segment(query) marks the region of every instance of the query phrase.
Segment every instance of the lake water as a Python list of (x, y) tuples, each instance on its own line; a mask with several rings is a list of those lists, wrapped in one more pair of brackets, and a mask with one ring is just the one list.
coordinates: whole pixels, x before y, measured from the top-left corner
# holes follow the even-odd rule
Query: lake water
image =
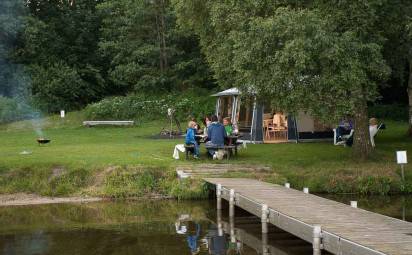
[[(231, 221), (227, 218), (228, 210), (222, 210), (222, 229), (218, 229), (216, 225), (217, 218), (215, 205), (214, 201), (179, 202), (175, 201), (137, 201), (135, 202), (104, 202), (81, 204), (62, 204), (31, 206), (0, 207), (0, 254), (10, 255), (55, 254), (68, 254), (89, 255), (94, 254), (127, 255), (131, 254), (142, 255), (168, 254), (172, 255), (195, 254), (261, 254), (264, 248), (270, 254), (297, 255), (312, 254), (311, 245), (275, 228), (271, 227), (267, 240), (262, 240), (260, 223), (258, 219), (240, 210), (236, 210), (235, 229), (235, 235), (230, 236), (230, 227)], [(359, 207), (394, 217), (412, 221), (412, 196), (406, 197), (371, 197), (363, 198), (347, 196), (327, 196), (332, 199), (347, 203), (352, 200), (357, 200)], [(227, 229), (227, 233), (218, 233)]]

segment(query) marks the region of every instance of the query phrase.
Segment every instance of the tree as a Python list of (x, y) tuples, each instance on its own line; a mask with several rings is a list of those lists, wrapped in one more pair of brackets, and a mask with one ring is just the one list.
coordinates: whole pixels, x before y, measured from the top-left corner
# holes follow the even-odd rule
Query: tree
[(21, 2), (10, 0), (4, 0), (0, 2), (0, 24), (1, 22), (0, 31), (0, 95), (11, 97), (25, 97), (28, 92), (27, 89), (25, 76), (26, 77), (24, 68), (13, 60), (13, 51), (18, 40), (18, 35), (21, 31), (24, 25), (24, 20), (23, 18), (25, 14), (24, 6)]
[(140, 92), (167, 91), (185, 88), (190, 84), (194, 87), (209, 87), (212, 83), (209, 77), (209, 71), (201, 53), (195, 35), (176, 29), (175, 22), (175, 16), (167, 0), (144, 1), (124, 0), (108, 0), (98, 6), (100, 12), (103, 17), (102, 38), (99, 44), (99, 49), (102, 55), (109, 63), (109, 78), (118, 90), (124, 93), (132, 91)]
[(404, 35), (405, 44), (403, 48), (404, 48), (405, 55), (407, 59), (407, 67), (408, 67), (407, 71), (408, 75), (407, 88), (408, 95), (409, 111), (409, 115), (408, 124), (409, 122), (408, 135), (412, 137), (412, 19), (411, 21), (412, 17), (410, 19), (408, 16), (408, 21), (405, 26), (405, 31)]
[(248, 89), (253, 88), (261, 98), (271, 101), (273, 105), (292, 112), (304, 109), (324, 119), (335, 120), (346, 115), (351, 115), (355, 121), (354, 151), (356, 156), (367, 158), (370, 152), (367, 103), (375, 100), (377, 96), (377, 89), (379, 82), (385, 79), (389, 72), (381, 53), (381, 45), (372, 41), (381, 38), (376, 34), (369, 34), (371, 27), (376, 21), (373, 10), (368, 9), (376, 6), (360, 6), (348, 1), (327, 4), (321, 1), (312, 3), (303, 2), (300, 7), (286, 1), (280, 4), (263, 1), (229, 1), (223, 2), (205, 1), (202, 8), (207, 11), (197, 16), (193, 13), (197, 10), (185, 5), (186, 1), (176, 0), (175, 5), (182, 25), (186, 25), (198, 31), (203, 49), (219, 83), (225, 86), (234, 85)]
[[(33, 95), (43, 110), (52, 111), (63, 109), (70, 110), (78, 109), (87, 104), (97, 100), (106, 95), (105, 72), (103, 62), (97, 51), (98, 47), (99, 31), (101, 19), (94, 8), (101, 0), (95, 1), (82, 0), (72, 1), (52, 1), (32, 0), (26, 2), (28, 14), (24, 19), (25, 25), (15, 45), (14, 56), (14, 61), (25, 66), (33, 80)], [(59, 89), (63, 86), (68, 84), (64, 80), (62, 85), (54, 81), (64, 75), (61, 71), (66, 71), (72, 88), (79, 90), (70, 92), (74, 94), (81, 94), (81, 100), (73, 101), (73, 97)], [(57, 75), (54, 79), (49, 74)], [(58, 66), (63, 68), (57, 71)], [(40, 76), (38, 72), (45, 74)]]

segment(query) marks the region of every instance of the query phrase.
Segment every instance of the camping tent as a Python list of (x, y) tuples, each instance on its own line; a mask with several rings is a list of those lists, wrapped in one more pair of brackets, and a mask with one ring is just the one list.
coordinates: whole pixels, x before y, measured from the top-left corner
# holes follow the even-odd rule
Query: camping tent
[(257, 101), (252, 92), (250, 95), (241, 97), (241, 92), (236, 88), (231, 88), (215, 94), (211, 96), (217, 97), (216, 108), (216, 114), (219, 118), (230, 117), (234, 126), (238, 129), (239, 133), (243, 135), (242, 139), (246, 141), (259, 143), (311, 141), (323, 139), (333, 139), (333, 132), (331, 128), (322, 124), (316, 119), (302, 111), (295, 115), (279, 112), (274, 115), (271, 108), (267, 107), (265, 108), (263, 104)]

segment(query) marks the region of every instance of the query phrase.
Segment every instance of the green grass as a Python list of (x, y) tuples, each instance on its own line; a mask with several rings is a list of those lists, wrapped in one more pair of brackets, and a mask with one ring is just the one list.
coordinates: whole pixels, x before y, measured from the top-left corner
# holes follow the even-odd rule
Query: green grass
[[(141, 196), (153, 193), (159, 193), (182, 198), (197, 198), (205, 195), (204, 189), (200, 186), (201, 182), (193, 181), (182, 183), (176, 181), (173, 169), (177, 164), (186, 163), (184, 159), (177, 161), (171, 158), (174, 145), (184, 140), (170, 140), (152, 139), (151, 136), (158, 134), (162, 127), (167, 125), (166, 121), (139, 123), (134, 127), (103, 127), (87, 128), (80, 126), (84, 118), (81, 112), (69, 113), (63, 121), (57, 116), (45, 118), (42, 124), (45, 136), (53, 140), (50, 145), (38, 146), (35, 140), (37, 136), (30, 121), (26, 121), (0, 126), (0, 139), (2, 143), (0, 150), (0, 193), (10, 193), (22, 191), (51, 195), (62, 195), (83, 193), (102, 196), (118, 197)], [(412, 150), (412, 140), (405, 136), (407, 124), (399, 122), (386, 122), (387, 129), (380, 132), (376, 140), (377, 148), (371, 160), (367, 162), (354, 162), (351, 149), (332, 145), (331, 143), (270, 144), (248, 145), (248, 149), (240, 151), (238, 158), (230, 162), (236, 164), (256, 164), (272, 166), (273, 171), (269, 173), (235, 174), (229, 175), (256, 178), (276, 183), (290, 182), (295, 188), (309, 187), (312, 191), (336, 193), (348, 192), (367, 193), (412, 192), (412, 176), (409, 172), (410, 168), (406, 166), (407, 182), (401, 184), (398, 167), (395, 161), (395, 150)], [(198, 161), (190, 160), (194, 164), (210, 162), (202, 152), (203, 159)], [(21, 155), (21, 151), (30, 151), (30, 155)]]

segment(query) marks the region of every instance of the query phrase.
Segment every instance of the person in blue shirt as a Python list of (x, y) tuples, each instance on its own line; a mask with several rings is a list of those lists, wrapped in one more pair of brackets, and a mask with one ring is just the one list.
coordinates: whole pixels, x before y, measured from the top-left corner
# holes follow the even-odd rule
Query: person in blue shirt
[(197, 132), (196, 127), (197, 126), (196, 122), (192, 121), (189, 121), (188, 128), (186, 134), (185, 144), (189, 145), (193, 144), (194, 146), (194, 158), (199, 158), (199, 145), (197, 141), (195, 136)]
[[(219, 146), (224, 146), (226, 136), (227, 136), (225, 128), (222, 124), (218, 122), (218, 119), (216, 115), (212, 115), (211, 120), (212, 122), (208, 128), (207, 132), (208, 140), (206, 146), (210, 146), (214, 147)], [(211, 156), (215, 156), (216, 149), (208, 149), (208, 151)]]

